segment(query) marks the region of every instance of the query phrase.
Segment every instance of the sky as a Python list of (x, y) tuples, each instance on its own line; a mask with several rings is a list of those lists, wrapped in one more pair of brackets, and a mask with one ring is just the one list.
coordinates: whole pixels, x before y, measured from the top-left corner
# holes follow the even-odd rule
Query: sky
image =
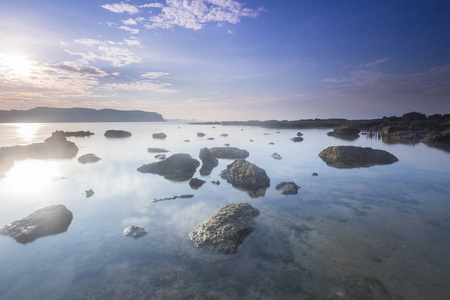
[(0, 110), (27, 109), (38, 107), (78, 107), (152, 111), (160, 113), (167, 119), (194, 119), (202, 121), (255, 120), (289, 120), (338, 117), (352, 119), (379, 118), (385, 116), (400, 116), (406, 112), (417, 111), (427, 114), (450, 113), (450, 1), (432, 0), (415, 1), (317, 0), (149, 0), (82, 0), (72, 1), (50, 0), (0, 0)]

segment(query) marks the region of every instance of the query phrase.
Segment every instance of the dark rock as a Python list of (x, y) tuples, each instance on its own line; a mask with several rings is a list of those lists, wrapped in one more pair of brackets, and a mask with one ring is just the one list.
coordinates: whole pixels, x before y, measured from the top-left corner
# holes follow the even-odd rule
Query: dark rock
[(281, 160), (282, 158), (279, 154), (275, 152), (276, 153), (274, 153), (270, 156), (274, 158), (274, 159)]
[(123, 234), (126, 236), (131, 237), (137, 239), (142, 237), (148, 234), (148, 231), (141, 227), (133, 225), (130, 226), (124, 229)]
[(52, 133), (52, 137), (53, 135), (57, 135), (65, 137), (88, 137), (92, 135), (94, 135), (95, 134), (89, 131), (76, 131), (72, 132), (66, 131), (56, 131)]
[(208, 140), (214, 140), (216, 138), (210, 137), (208, 138), (206, 139)]
[(278, 184), (277, 184), (275, 188), (282, 194), (286, 195), (297, 194), (298, 192), (299, 186), (293, 182), (282, 182)]
[(216, 185), (220, 185), (220, 181), (211, 181), (212, 184)]
[[(228, 182), (235, 186), (251, 192), (258, 192), (258, 190), (263, 190), (267, 189), (270, 185), (270, 180), (265, 171), (261, 168), (249, 162), (244, 159), (239, 159), (228, 165), (226, 169), (222, 170), (220, 176)], [(252, 195), (259, 196), (261, 193), (250, 193), (251, 197)]]
[(158, 154), (154, 156), (154, 158), (159, 159), (161, 160), (166, 158), (166, 155), (164, 154)]
[(290, 141), (296, 142), (300, 142), (304, 140), (302, 137), (298, 136), (290, 139), (292, 140)]
[(197, 137), (204, 137), (205, 135), (205, 134), (201, 132), (197, 132)]
[(24, 244), (30, 243), (38, 238), (50, 235), (54, 235), (60, 233), (65, 232), (69, 226), (73, 218), (72, 212), (67, 209), (64, 205), (55, 205), (53, 206), (45, 207), (31, 214), (23, 219), (15, 221), (0, 229), (0, 235), (6, 235), (12, 237), (18, 242)]
[(165, 153), (170, 151), (163, 148), (151, 148), (151, 147), (146, 150), (150, 153)]
[(248, 141), (252, 142), (255, 140), (251, 139)]
[(203, 176), (207, 176), (207, 175), (211, 174), (212, 170), (217, 166), (219, 162), (218, 162), (217, 158), (214, 157), (209, 149), (205, 147), (200, 150), (199, 158), (200, 158), (202, 162), (202, 166), (200, 170), (200, 174)]
[(299, 132), (297, 132), (296, 136), (303, 136), (303, 133)]
[(378, 165), (382, 165), (391, 164), (397, 162), (398, 160), (395, 156), (388, 152), (383, 150), (373, 149), (368, 147), (344, 146), (334, 146), (326, 148), (318, 156), (330, 166), (337, 168), (344, 168), (367, 167)]
[(229, 204), (222, 208), (208, 220), (201, 224), (193, 231), (189, 235), (195, 246), (198, 247), (220, 252), (227, 254), (232, 253), (236, 253), (240, 244), (242, 244), (246, 237), (254, 230), (255, 226), (254, 218), (260, 214), (259, 210), (246, 203), (236, 203), (232, 204)]
[(423, 143), (430, 145), (438, 146), (441, 145), (450, 145), (450, 128), (442, 131), (433, 131), (426, 134), (423, 139)]
[[(276, 143), (272, 142), (267, 143), (270, 145), (274, 145)], [(292, 139), (291, 138), (291, 140), (292, 140)]]
[(206, 181), (196, 178), (192, 178), (189, 180), (189, 184), (192, 189), (197, 189), (201, 187)]
[(184, 142), (191, 142), (189, 141), (191, 140), (188, 139), (184, 140)]
[(104, 134), (105, 137), (110, 138), (123, 138), (130, 137), (132, 134), (130, 132), (122, 130), (107, 130)]
[(228, 134), (221, 134), (220, 136), (224, 137), (228, 137)]
[(229, 147), (231, 145), (229, 143), (225, 143), (224, 146)]
[(313, 174), (312, 172), (312, 176), (318, 176), (318, 173), (314, 172)]
[(148, 164), (142, 166), (137, 169), (139, 172), (146, 173), (151, 173), (160, 175), (164, 176), (164, 178), (178, 181), (182, 181), (190, 179), (193, 175), (200, 164), (197, 160), (192, 158), (189, 154), (175, 154), (165, 159), (165, 160)]
[(164, 139), (168, 136), (164, 133), (155, 133), (151, 135), (153, 136), (152, 137), (155, 139)]
[(234, 147), (214, 147), (210, 149), (210, 151), (214, 157), (224, 159), (233, 159), (246, 158), (249, 156), (249, 152), (247, 150), (241, 149)]
[(415, 112), (409, 112), (411, 113), (406, 113), (401, 117), (401, 121), (413, 121), (426, 120), (428, 119), (426, 115), (421, 113)]
[(88, 198), (94, 195), (94, 191), (91, 189), (85, 191), (86, 195), (86, 198)]
[(177, 196), (162, 198), (155, 198), (154, 197), (153, 202), (157, 202), (173, 200), (181, 198), (192, 198), (195, 196), (191, 194), (184, 194), (182, 195)]
[(263, 135), (267, 135), (265, 136), (270, 135), (271, 135), (271, 133), (263, 133)]
[(82, 164), (94, 163), (102, 159), (92, 153), (88, 153), (88, 154), (83, 155), (78, 158), (78, 162)]
[(360, 130), (356, 127), (351, 125), (342, 125), (344, 126), (339, 126), (334, 128), (332, 132), (328, 132), (327, 135), (336, 137), (341, 138), (347, 140), (353, 140), (359, 137)]

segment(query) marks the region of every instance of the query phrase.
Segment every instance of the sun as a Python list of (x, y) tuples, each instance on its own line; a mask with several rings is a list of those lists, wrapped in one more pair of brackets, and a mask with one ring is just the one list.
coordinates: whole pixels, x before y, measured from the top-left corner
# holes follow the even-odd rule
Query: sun
[(18, 77), (26, 77), (31, 75), (33, 71), (34, 67), (33, 61), (29, 60), (25, 55), (17, 54), (4, 54), (0, 53), (0, 73), (7, 73), (11, 75), (14, 75)]

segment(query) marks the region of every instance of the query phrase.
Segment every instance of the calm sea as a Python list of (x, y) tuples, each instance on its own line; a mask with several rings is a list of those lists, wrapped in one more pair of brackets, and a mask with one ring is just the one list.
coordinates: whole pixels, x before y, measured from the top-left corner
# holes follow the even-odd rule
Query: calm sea
[[(0, 299), (313, 299), (449, 299), (450, 289), (450, 154), (421, 144), (414, 145), (388, 144), (362, 136), (352, 142), (326, 136), (327, 130), (302, 130), (305, 140), (296, 144), (290, 140), (299, 130), (161, 123), (64, 123), (60, 124), (0, 124), (0, 147), (41, 142), (56, 130), (74, 131), (89, 130), (96, 134), (90, 137), (70, 138), (79, 148), (78, 156), (72, 159), (19, 161), (0, 180), (0, 227), (24, 217), (45, 206), (63, 204), (73, 212), (74, 218), (66, 233), (40, 238), (26, 245), (20, 244), (10, 237), (0, 236)], [(144, 164), (157, 161), (147, 147), (161, 147), (170, 150), (167, 154), (186, 153), (197, 159), (201, 148), (220, 146), (227, 144), (248, 150), (250, 154), (247, 160), (266, 170), (272, 182), (263, 197), (252, 198), (244, 191), (236, 189), (219, 177), (219, 172), (233, 161), (222, 159), (210, 176), (203, 177), (197, 172), (194, 176), (207, 181), (198, 191), (191, 189), (187, 181), (174, 182), (157, 175), (140, 173), (135, 169)], [(236, 202), (246, 202), (262, 211), (256, 219), (256, 228), (239, 247), (237, 254), (226, 255), (195, 247), (188, 234), (225, 205)], [(392, 165), (350, 169), (336, 169), (328, 166), (317, 156), (320, 151), (331, 145), (355, 145), (387, 150), (400, 159)], [(302, 187), (297, 195), (284, 196), (275, 190), (275, 185), (283, 181), (293, 181)], [(121, 232), (131, 224), (144, 227), (150, 233), (139, 240), (126, 237)], [(130, 130), (132, 137), (123, 139), (106, 139), (103, 134), (108, 129)], [(81, 165), (76, 158), (87, 153), (93, 153), (102, 158), (98, 163)], [(193, 198), (153, 203), (153, 199), (174, 196), (193, 193)], [(166, 140), (152, 139), (152, 133), (167, 133)], [(87, 199), (85, 192), (90, 188), (96, 193)], [(275, 160), (270, 156), (276, 151), (283, 160)], [(206, 137), (198, 138), (197, 132), (204, 132)], [(211, 184), (212, 180), (220, 180), (220, 185)]]

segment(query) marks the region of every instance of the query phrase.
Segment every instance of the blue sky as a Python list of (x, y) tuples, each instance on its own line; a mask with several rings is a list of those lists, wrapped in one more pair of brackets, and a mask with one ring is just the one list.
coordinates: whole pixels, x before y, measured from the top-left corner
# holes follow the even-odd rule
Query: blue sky
[(219, 0), (117, 1), (109, 0), (63, 1), (59, 0), (9, 1), (1, 0), (0, 8), (0, 109), (29, 109), (37, 106), (135, 109), (160, 112), (164, 117), (204, 120), (294, 119), (342, 117), (352, 119), (400, 115), (406, 112), (419, 111), (428, 114), (450, 112), (450, 1), (307, 1), (295, 0), (285, 1), (251, 0), (247, 1)]

